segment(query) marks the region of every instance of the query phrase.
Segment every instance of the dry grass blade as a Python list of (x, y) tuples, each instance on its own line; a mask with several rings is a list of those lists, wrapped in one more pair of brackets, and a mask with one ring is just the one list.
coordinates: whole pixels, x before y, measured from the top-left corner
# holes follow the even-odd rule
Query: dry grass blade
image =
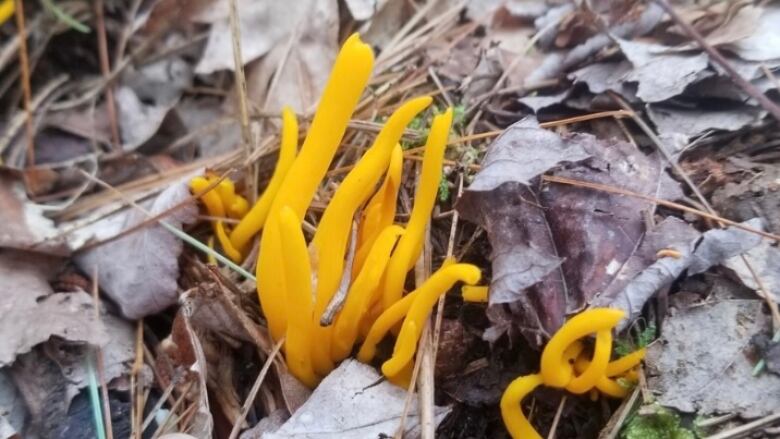
[(271, 365), (273, 364), (284, 342), (284, 338), (276, 343), (273, 350), (266, 360), (246, 399), (244, 403), (239, 417), (236, 419), (229, 436), (229, 439), (237, 439), (241, 427), (249, 411), (253, 404)]
[(27, 43), (27, 37), (23, 4), (22, 0), (15, 0), (16, 18), (20, 44), (19, 51), (21, 78), (23, 93), (23, 99), (26, 118), (27, 156), (27, 166), (33, 166), (35, 161), (34, 142), (34, 134), (33, 116), (30, 79), (30, 68)]

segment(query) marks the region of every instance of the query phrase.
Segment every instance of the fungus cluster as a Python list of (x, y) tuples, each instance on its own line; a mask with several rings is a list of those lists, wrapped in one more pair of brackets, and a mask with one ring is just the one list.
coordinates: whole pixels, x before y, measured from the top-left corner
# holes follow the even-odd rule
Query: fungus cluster
[[(404, 156), (399, 143), (406, 126), (433, 101), (427, 96), (407, 100), (389, 117), (372, 144), (343, 180), (331, 198), (308, 245), (301, 227), (303, 218), (331, 163), (369, 78), (373, 62), (373, 51), (355, 34), (346, 40), (338, 55), (300, 151), (296, 154), (298, 129), (294, 114), (288, 109), (284, 109), (280, 154), (273, 176), (258, 202), (249, 209), (244, 199), (237, 196), (231, 182), (210, 177), (192, 179), (191, 188), (199, 196), (211, 216), (241, 218), (231, 231), (219, 220), (214, 221), (214, 233), (226, 255), (237, 263), (247, 256), (252, 237), (261, 232), (256, 273), (260, 303), (273, 340), (284, 340), (285, 358), (291, 373), (312, 388), (351, 352), (356, 342), (364, 339), (358, 358), (365, 363), (373, 359), (377, 343), (399, 322), (400, 328), (392, 356), (382, 367), (383, 373), (398, 384), (407, 381), (421, 332), (436, 300), (459, 281), (472, 285), (480, 280), (480, 272), (477, 266), (448, 262), (414, 291), (404, 296), (404, 284), (407, 274), (421, 254), (426, 226), (435, 202), (442, 171), (443, 157), (452, 121), (452, 109), (434, 117), (426, 143), (421, 173), (408, 223), (404, 226), (394, 224)], [(337, 292), (344, 287), (348, 294), (333, 323), (323, 322), (323, 316)], [(346, 262), (351, 235), (357, 236), (351, 268)], [(351, 233), (356, 221), (357, 233)]]
[[(594, 397), (600, 392), (609, 397), (624, 398), (630, 389), (621, 383), (636, 383), (637, 375), (635, 369), (644, 357), (646, 349), (640, 349), (618, 359), (610, 362), (612, 343), (612, 330), (624, 316), (624, 311), (606, 308), (594, 308), (578, 314), (565, 323), (550, 340), (543, 351), (540, 363), (540, 373), (519, 377), (508, 386), (501, 399), (500, 405), (503, 420), (512, 438), (526, 439), (541, 438), (524, 415), (520, 406), (522, 399), (540, 385), (563, 389), (575, 394), (591, 392)], [(589, 360), (581, 339), (592, 334), (596, 335), (592, 356)]]

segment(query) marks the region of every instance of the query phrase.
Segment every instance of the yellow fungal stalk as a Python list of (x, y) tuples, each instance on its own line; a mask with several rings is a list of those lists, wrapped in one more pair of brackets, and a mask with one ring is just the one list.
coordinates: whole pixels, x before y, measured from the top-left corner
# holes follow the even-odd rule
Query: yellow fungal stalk
[(489, 286), (480, 286), (464, 285), (462, 288), (462, 295), (463, 299), (467, 302), (480, 303), (488, 303)]
[(412, 358), (425, 323), (439, 297), (448, 291), (456, 281), (462, 281), (468, 284), (474, 284), (478, 282), (481, 276), (479, 268), (470, 264), (450, 264), (439, 269), (416, 290), (416, 296), (405, 318), (396, 342), (393, 356), (383, 364), (382, 371), (387, 376), (392, 376), (398, 374)]
[(407, 124), (421, 111), (431, 103), (431, 98), (426, 96), (410, 100), (395, 111), (381, 130), (375, 141), (342, 182), (330, 201), (321, 219), (311, 244), (312, 251), (316, 254), (317, 276), (316, 298), (314, 312), (315, 325), (313, 337), (319, 341), (314, 344), (313, 360), (315, 370), (322, 375), (333, 369), (330, 348), (331, 329), (327, 327), (320, 326), (319, 321), (322, 314), (339, 287), (344, 269), (344, 258), (352, 225), (352, 219), (359, 206), (364, 203), (375, 189), (376, 185), (388, 166), (393, 148), (400, 139)]
[[(628, 389), (612, 378), (619, 375), (625, 379), (635, 378), (636, 373), (633, 369), (640, 363), (646, 352), (643, 348), (609, 363), (612, 341), (612, 329), (624, 317), (624, 312), (618, 310), (605, 308), (597, 308), (585, 311), (567, 321), (556, 333), (544, 348), (541, 360), (541, 373), (520, 377), (510, 384), (501, 399), (502, 418), (511, 436), (515, 439), (536, 438), (540, 437), (522, 413), (520, 403), (523, 397), (542, 384), (551, 387), (564, 388), (573, 393), (578, 394), (590, 393), (592, 399), (598, 398), (599, 392), (610, 397), (623, 398), (628, 394)], [(596, 341), (592, 360), (583, 354), (584, 346), (580, 339), (596, 332)]]
[(366, 259), (366, 264), (350, 287), (345, 304), (336, 321), (333, 332), (333, 339), (331, 348), (334, 361), (340, 361), (348, 356), (356, 340), (361, 317), (367, 313), (374, 293), (379, 285), (391, 252), (398, 238), (404, 232), (402, 227), (395, 225), (386, 228), (380, 233)]
[(376, 353), (376, 346), (384, 337), (390, 329), (403, 319), (411, 307), (417, 292), (416, 290), (407, 295), (387, 309), (377, 318), (371, 327), (357, 355), (358, 360), (364, 363), (368, 363), (372, 360)]
[[(222, 198), (220, 197), (219, 184), (211, 189), (208, 188), (214, 184), (204, 177), (195, 177), (190, 182), (190, 188), (196, 195), (200, 193), (200, 198), (210, 215), (217, 218), (222, 218), (226, 217), (226, 211), (224, 207)], [(227, 257), (234, 261), (240, 261), (242, 255), (232, 245), (228, 237), (222, 219), (216, 219), (213, 224), (213, 229)]]
[(310, 337), (311, 331), (312, 295), (310, 278), (311, 274), (307, 247), (301, 227), (301, 222), (290, 207), (284, 207), (280, 213), (279, 222), (282, 247), (281, 258), (288, 262), (284, 264), (284, 278), (288, 287), (287, 302), (287, 308), (296, 311), (290, 313), (284, 346), (287, 365), (293, 375), (309, 387), (315, 386), (319, 380), (314, 373), (311, 366), (310, 355), (312, 341)]
[(15, 0), (2, 0), (0, 3), (0, 26), (4, 23), (14, 15), (15, 9)]
[(388, 264), (382, 296), (384, 309), (387, 309), (401, 298), (406, 274), (416, 261), (421, 251), (426, 226), (429, 220), (437, 195), (442, 172), (443, 157), (452, 121), (452, 109), (450, 108), (443, 114), (436, 116), (433, 121), (428, 138), (426, 142), (421, 175), (415, 195), (413, 209), (404, 235), (400, 240)]
[[(287, 310), (285, 304), (287, 290), (284, 279), (278, 274), (284, 272), (284, 263), (279, 256), (281, 252), (279, 229), (279, 213), (283, 206), (289, 206), (298, 219), (302, 219), (321, 181), (325, 174), (346, 130), (347, 124), (368, 81), (374, 59), (372, 49), (361, 41), (357, 34), (353, 34), (345, 42), (337, 57), (309, 130), (300, 152), (286, 174), (272, 203), (263, 229), (256, 272), (259, 299), (272, 336), (276, 341), (285, 335), (287, 324)], [(294, 314), (298, 310), (289, 310)]]
[(229, 236), (234, 247), (243, 250), (254, 235), (260, 231), (265, 223), (272, 204), (287, 173), (295, 158), (297, 150), (298, 132), (298, 125), (295, 115), (291, 109), (285, 106), (282, 111), (282, 123), (281, 144), (277, 164), (273, 174), (265, 190), (259, 200), (243, 218)]
[(544, 382), (541, 374), (534, 374), (519, 377), (512, 382), (507, 388), (503, 394), (500, 403), (501, 413), (506, 427), (512, 437), (516, 439), (541, 439), (541, 437), (536, 431), (522, 412), (521, 403), (524, 398)]
[(403, 151), (400, 144), (396, 144), (392, 152), (390, 161), (385, 178), (381, 186), (364, 208), (359, 227), (358, 244), (353, 264), (353, 272), (355, 276), (359, 273), (375, 241), (381, 232), (393, 223), (396, 211), (398, 192), (400, 187), (403, 164)]
[(550, 340), (543, 351), (541, 359), (541, 372), (546, 386), (561, 388), (566, 387), (571, 379), (571, 371), (563, 370), (560, 366), (563, 353), (570, 344), (583, 337), (596, 332), (613, 328), (624, 316), (624, 312), (616, 309), (604, 308), (598, 308), (585, 311), (575, 316), (565, 323), (560, 329)]

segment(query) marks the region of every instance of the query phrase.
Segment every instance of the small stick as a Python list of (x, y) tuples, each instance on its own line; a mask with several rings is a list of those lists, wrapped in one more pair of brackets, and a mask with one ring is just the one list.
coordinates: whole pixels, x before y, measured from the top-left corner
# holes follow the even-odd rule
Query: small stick
[(30, 167), (34, 166), (35, 157), (34, 144), (34, 131), (31, 101), (30, 69), (29, 64), (24, 12), (22, 0), (15, 0), (16, 20), (19, 35), (20, 47), (19, 51), (21, 78), (22, 82), (24, 107), (25, 107), (26, 121), (27, 151), (27, 161), (26, 165)]
[(755, 421), (743, 425), (705, 438), (706, 439), (731, 439), (743, 436), (762, 427), (770, 425), (779, 420), (780, 420), (780, 412), (776, 412), (776, 413), (768, 415)]
[(237, 439), (241, 426), (254, 402), (270, 367), (275, 359), (283, 344), (284, 339), (278, 341), (273, 350), (266, 360), (244, 403), (240, 416), (236, 419), (228, 439)]
[(237, 103), (239, 112), (242, 141), (242, 145), (248, 158), (251, 151), (252, 137), (249, 127), (249, 117), (247, 101), (247, 89), (243, 66), (240, 36), (241, 32), (236, 3), (236, 0), (229, 0), (229, 19), (234, 62), (234, 72), (236, 87), (238, 95)]
[(94, 6), (96, 17), (96, 21), (98, 44), (98, 50), (101, 72), (106, 82), (105, 92), (107, 112), (110, 127), (112, 142), (112, 147), (116, 150), (121, 149), (121, 143), (116, 112), (116, 106), (114, 98), (113, 90), (110, 78), (111, 74), (108, 51), (104, 15), (104, 4), (103, 0), (96, 0)]

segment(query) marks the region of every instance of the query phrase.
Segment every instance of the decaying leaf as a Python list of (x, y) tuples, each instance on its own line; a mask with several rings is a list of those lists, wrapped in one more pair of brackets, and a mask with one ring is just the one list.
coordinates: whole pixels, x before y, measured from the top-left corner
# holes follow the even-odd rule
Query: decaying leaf
[(0, 302), (0, 332), (3, 336), (3, 341), (0, 345), (0, 367), (12, 364), (17, 355), (28, 352), (35, 346), (55, 336), (68, 341), (102, 345), (108, 341), (104, 328), (96, 318), (91, 297), (85, 293), (54, 293), (48, 283), (46, 278), (56, 272), (57, 262), (42, 256), (12, 251), (1, 251), (0, 256), (0, 289), (3, 293)]
[[(338, 438), (343, 439), (392, 436), (398, 428), (407, 393), (405, 389), (396, 386), (382, 379), (373, 368), (353, 360), (346, 360), (320, 383), (308, 401), (295, 412), (289, 420), (273, 433), (266, 433), (263, 437), (267, 439), (303, 438), (312, 439)], [(417, 406), (417, 398), (414, 394), (405, 423), (404, 437), (414, 438), (419, 436), (419, 410)], [(442, 407), (435, 407), (435, 421), (438, 424), (450, 410)]]
[(643, 210), (652, 209), (652, 204), (639, 199), (558, 184), (545, 185), (538, 193), (525, 186), (531, 179), (555, 166), (569, 162), (554, 174), (573, 179), (603, 184), (661, 198), (676, 198), (680, 196), (679, 187), (664, 171), (656, 156), (647, 157), (631, 144), (617, 141), (602, 141), (591, 135), (577, 134), (561, 137), (525, 121), (515, 125), (491, 145), (482, 169), (459, 203), (458, 208), (463, 216), (485, 227), (493, 248), (492, 262), (491, 303), (514, 303), (521, 331), (531, 343), (538, 346), (560, 326), (566, 313), (580, 310), (594, 296), (610, 286), (641, 240), (644, 230)]
[[(159, 224), (151, 224), (128, 235), (113, 241), (82, 252), (75, 257), (76, 262), (84, 272), (91, 273), (97, 270), (100, 287), (118, 304), (123, 315), (130, 319), (135, 319), (161, 311), (177, 302), (178, 257), (182, 249), (182, 242)], [(191, 198), (187, 185), (183, 182), (178, 182), (165, 189), (151, 204), (149, 210), (152, 215), (159, 214), (174, 206)], [(126, 210), (110, 217), (100, 223), (99, 227), (110, 229), (115, 235), (148, 219), (143, 213), (133, 210)], [(194, 203), (190, 202), (163, 219), (175, 227), (181, 228), (182, 224), (193, 222), (198, 211)]]
[[(679, 257), (668, 256), (657, 260), (635, 276), (621, 289), (613, 287), (607, 294), (603, 294), (593, 301), (594, 306), (609, 306), (627, 311), (629, 318), (620, 323), (619, 328), (625, 327), (640, 314), (645, 303), (659, 291), (670, 284), (686, 270), (691, 275), (703, 272), (713, 266), (753, 248), (761, 242), (761, 236), (743, 230), (734, 228), (709, 230), (699, 237), (697, 232), (681, 221), (669, 218), (662, 223), (652, 232), (637, 253), (648, 256), (653, 249), (666, 248), (675, 250), (680, 253)], [(755, 219), (744, 224), (754, 228), (761, 228), (761, 220)], [(625, 274), (621, 283), (625, 282)]]
[(751, 372), (753, 367), (749, 354), (751, 337), (769, 330), (769, 319), (762, 309), (762, 301), (733, 299), (692, 304), (688, 294), (681, 293), (673, 296), (674, 313), (665, 320), (661, 341), (649, 346), (646, 360), (649, 386), (656, 396), (660, 404), (685, 412), (695, 412), (701, 415), (735, 413), (748, 418), (764, 416), (777, 411), (777, 402), (780, 398), (780, 376), (766, 373), (754, 377)]

